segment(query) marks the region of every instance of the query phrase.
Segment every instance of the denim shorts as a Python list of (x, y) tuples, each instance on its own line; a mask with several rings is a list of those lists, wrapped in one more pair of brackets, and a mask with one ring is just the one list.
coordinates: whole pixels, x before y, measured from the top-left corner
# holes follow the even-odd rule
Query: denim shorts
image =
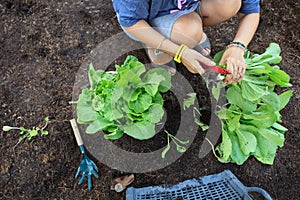
[[(150, 25), (156, 30), (164, 36), (169, 39), (170, 39), (173, 26), (178, 18), (186, 14), (196, 11), (200, 16), (202, 19), (202, 16), (200, 10), (200, 2), (196, 2), (191, 8), (185, 10), (179, 11), (162, 16), (156, 18), (149, 22)], [(123, 31), (132, 39), (136, 41), (139, 41), (135, 38), (130, 34), (122, 27)], [(117, 16), (118, 18), (118, 13)]]

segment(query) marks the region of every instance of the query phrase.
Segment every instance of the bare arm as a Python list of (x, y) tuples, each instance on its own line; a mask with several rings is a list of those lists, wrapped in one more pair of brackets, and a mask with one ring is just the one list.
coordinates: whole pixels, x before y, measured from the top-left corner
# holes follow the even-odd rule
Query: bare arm
[[(239, 82), (242, 78), (245, 72), (246, 66), (246, 64), (243, 55), (244, 55), (244, 51), (240, 48), (238, 47), (232, 46), (225, 51), (223, 56), (221, 60), (221, 63), (226, 63), (227, 69), (228, 70), (232, 72), (232, 74), (226, 76), (225, 83), (231, 84), (235, 82)], [(259, 22), (259, 17), (260, 17), (259, 13), (254, 13), (246, 15), (244, 14), (239, 14), (239, 20), (240, 20), (237, 32), (235, 36), (233, 41), (240, 42), (244, 44), (246, 46), (249, 44), (253, 37), (258, 26)]]
[[(146, 21), (142, 20), (141, 20), (132, 26), (128, 27), (124, 27), (126, 31), (127, 31), (133, 36), (140, 41), (146, 44), (150, 47), (155, 48), (166, 38), (158, 32), (149, 25)], [(167, 40), (163, 42), (166, 43), (168, 42), (168, 45), (164, 45), (165, 48), (164, 49), (160, 49), (172, 56), (174, 56), (175, 55), (177, 50), (179, 47), (180, 46), (168, 40), (167, 42)]]
[[(158, 49), (174, 57), (180, 45), (177, 44), (168, 39), (164, 39), (166, 38), (158, 32), (149, 25), (146, 21), (142, 20), (141, 20), (132, 26), (128, 27), (124, 27), (126, 31), (127, 31), (133, 36), (140, 41), (153, 48), (157, 48), (159, 46), (161, 47)], [(199, 63), (203, 63), (209, 66), (216, 64), (196, 51), (188, 48), (183, 52), (182, 59), (183, 64), (193, 73), (199, 73), (201, 74), (205, 72)]]
[(240, 13), (239, 16), (239, 24), (237, 33), (233, 41), (237, 41), (241, 42), (247, 46), (249, 44), (253, 37), (257, 29), (259, 22), (260, 14), (258, 13), (254, 13), (246, 15)]

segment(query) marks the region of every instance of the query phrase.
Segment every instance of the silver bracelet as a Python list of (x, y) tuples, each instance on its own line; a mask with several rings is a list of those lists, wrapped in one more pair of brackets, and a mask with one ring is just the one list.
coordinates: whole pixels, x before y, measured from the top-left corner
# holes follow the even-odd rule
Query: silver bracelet
[(231, 47), (237, 47), (241, 48), (244, 52), (244, 54), (247, 50), (246, 47), (243, 43), (239, 42), (231, 42), (230, 44), (226, 46), (226, 50), (227, 49)]

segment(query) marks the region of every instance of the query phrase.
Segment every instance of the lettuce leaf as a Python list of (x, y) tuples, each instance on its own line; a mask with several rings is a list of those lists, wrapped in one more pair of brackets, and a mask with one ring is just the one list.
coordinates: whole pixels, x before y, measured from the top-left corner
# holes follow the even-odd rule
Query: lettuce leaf
[(155, 124), (161, 121), (164, 114), (162, 92), (168, 91), (171, 87), (171, 76), (164, 68), (155, 68), (146, 72), (145, 67), (136, 57), (129, 55), (121, 66), (116, 65), (116, 73), (111, 73), (100, 70), (95, 70), (91, 63), (88, 75), (90, 85), (90, 89), (85, 88), (80, 95), (76, 109), (78, 123), (83, 124), (89, 124), (85, 133), (93, 134), (103, 129), (109, 133), (104, 135), (105, 138), (113, 140), (121, 138), (125, 134), (137, 139), (142, 140), (149, 139), (155, 135)]

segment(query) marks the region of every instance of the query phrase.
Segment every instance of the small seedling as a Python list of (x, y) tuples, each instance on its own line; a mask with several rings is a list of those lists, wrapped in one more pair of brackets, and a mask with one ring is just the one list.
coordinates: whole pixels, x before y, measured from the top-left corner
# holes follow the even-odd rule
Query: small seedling
[[(205, 131), (208, 130), (209, 126), (199, 120), (198, 119), (196, 115), (199, 115), (201, 118), (202, 114), (200, 113), (201, 112), (199, 111), (204, 109), (202, 107), (200, 110), (196, 108), (197, 107), (193, 107), (193, 117), (194, 115), (195, 123), (203, 130), (201, 131)], [(188, 109), (191, 106), (195, 104), (196, 97), (196, 93), (190, 93), (186, 95), (190, 96), (189, 97), (185, 99), (184, 100), (183, 104), (184, 108), (184, 110)]]
[(188, 98), (184, 99), (183, 106), (184, 110), (188, 109), (189, 107), (195, 104), (196, 97), (196, 93), (189, 93), (187, 94)]
[(15, 145), (17, 145), (22, 141), (25, 139), (31, 140), (34, 137), (39, 135), (39, 134), (43, 136), (44, 135), (48, 135), (48, 131), (44, 129), (47, 127), (47, 126), (49, 122), (49, 117), (44, 118), (45, 124), (42, 128), (36, 127), (35, 126), (31, 129), (27, 129), (23, 127), (19, 127), (3, 126), (2, 130), (8, 132), (6, 131), (15, 130), (19, 130), (20, 132), (20, 136), (21, 136), (17, 144)]
[(209, 129), (209, 126), (201, 121), (199, 120), (198, 119), (196, 115), (199, 115), (201, 117), (202, 115), (200, 111), (200, 110), (195, 107), (194, 107), (193, 111), (193, 115), (195, 120), (195, 123), (203, 130), (201, 131), (205, 131)]
[(180, 140), (171, 134), (167, 131), (165, 129), (165, 133), (167, 134), (167, 141), (168, 139), (167, 147), (163, 150), (161, 155), (163, 159), (164, 158), (165, 158), (166, 153), (170, 150), (170, 139), (172, 139), (176, 146), (176, 150), (180, 153), (184, 153), (186, 150), (187, 149), (183, 146), (181, 146), (189, 143), (189, 140), (184, 141)]

